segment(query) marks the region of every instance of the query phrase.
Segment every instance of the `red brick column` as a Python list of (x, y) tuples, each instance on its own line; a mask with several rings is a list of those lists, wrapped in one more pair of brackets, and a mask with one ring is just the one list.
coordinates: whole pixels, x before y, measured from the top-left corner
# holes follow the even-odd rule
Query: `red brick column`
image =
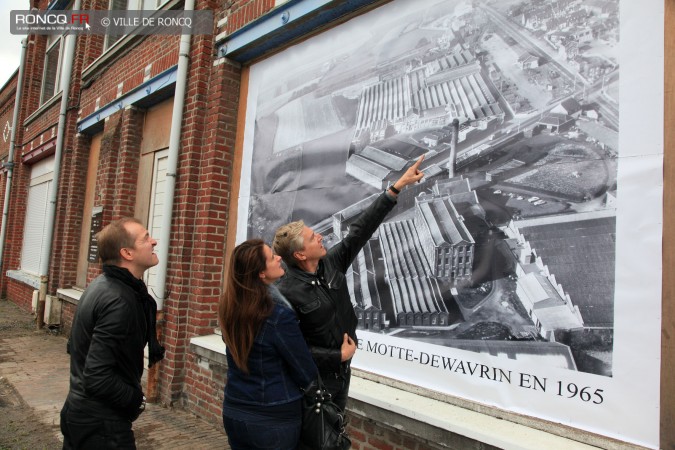
[[(172, 227), (168, 275), (168, 297), (165, 302), (164, 344), (167, 348), (167, 360), (163, 362), (160, 377), (160, 398), (167, 403), (184, 400), (191, 411), (199, 415), (219, 414), (220, 405), (213, 399), (211, 385), (216, 382), (218, 391), (222, 391), (222, 380), (207, 380), (195, 364), (195, 356), (189, 351), (189, 341), (193, 337), (212, 333), (217, 326), (217, 306), (221, 291), (230, 190), (239, 92), (240, 65), (227, 63), (213, 64), (213, 40), (211, 36), (194, 36), (192, 40), (189, 73), (182, 128), (182, 138)], [(219, 9), (216, 1), (201, 1), (197, 7)]]

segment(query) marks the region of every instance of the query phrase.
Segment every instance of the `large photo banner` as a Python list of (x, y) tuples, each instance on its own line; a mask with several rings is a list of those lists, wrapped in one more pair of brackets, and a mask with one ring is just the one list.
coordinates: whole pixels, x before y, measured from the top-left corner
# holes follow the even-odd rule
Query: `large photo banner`
[(604, 0), (519, 1), (395, 0), (250, 66), (237, 230), (237, 241), (259, 236), (270, 243), (278, 226), (299, 219), (323, 235), (326, 248), (338, 243), (361, 212), (423, 154), (424, 180), (400, 193), (398, 203), (348, 270), (348, 285), (360, 327), (354, 367), (436, 391), (648, 447), (658, 448), (659, 424), (663, 130), (663, 2)]

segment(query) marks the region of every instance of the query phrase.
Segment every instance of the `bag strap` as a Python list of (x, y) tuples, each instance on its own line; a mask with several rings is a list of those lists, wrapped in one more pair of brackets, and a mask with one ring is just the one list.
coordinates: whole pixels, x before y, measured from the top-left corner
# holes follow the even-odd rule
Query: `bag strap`
[[(324, 384), (322, 379), (319, 373), (317, 371), (316, 379), (310, 382), (305, 388), (301, 388), (301, 391), (306, 395), (313, 395), (320, 394), (322, 397), (327, 391)], [(315, 385), (316, 392), (310, 392), (314, 383)]]

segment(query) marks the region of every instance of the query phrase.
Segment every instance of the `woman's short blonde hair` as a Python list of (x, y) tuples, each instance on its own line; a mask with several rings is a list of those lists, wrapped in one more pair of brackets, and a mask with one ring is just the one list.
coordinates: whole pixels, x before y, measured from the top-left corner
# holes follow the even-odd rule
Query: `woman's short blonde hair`
[(278, 228), (275, 234), (273, 245), (274, 252), (281, 257), (286, 264), (290, 266), (297, 266), (297, 259), (293, 256), (295, 252), (300, 251), (304, 249), (304, 242), (302, 234), (305, 225), (303, 220), (292, 222)]

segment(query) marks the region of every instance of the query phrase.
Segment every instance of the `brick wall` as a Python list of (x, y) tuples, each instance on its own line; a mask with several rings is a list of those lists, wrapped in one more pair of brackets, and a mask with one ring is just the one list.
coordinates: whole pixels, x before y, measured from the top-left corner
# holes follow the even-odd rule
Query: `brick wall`
[(140, 149), (143, 127), (144, 111), (132, 106), (118, 114), (122, 115), (120, 126), (120, 145), (118, 149), (112, 149), (119, 154), (116, 166), (106, 168), (114, 175), (112, 213), (114, 218), (134, 215), (136, 200), (137, 177), (139, 173)]
[[(7, 161), (7, 158), (11, 142), (10, 138), (11, 134), (10, 129), (5, 129), (6, 125), (13, 126), (13, 118), (18, 75), (16, 75), (9, 79), (0, 91), (0, 132), (4, 136), (0, 141), (0, 160)], [(5, 194), (8, 176), (8, 171), (4, 168), (0, 170), (0, 211), (3, 211)], [(0, 277), (0, 298), (6, 297), (5, 286), (6, 286), (5, 277)], [(0, 214), (0, 225), (3, 219)], [(3, 252), (7, 249), (5, 245)]]
[(10, 134), (8, 128), (6, 132), (6, 124), (12, 125), (16, 93), (18, 74), (9, 79), (0, 91), (0, 132), (3, 136), (3, 139), (0, 139), (0, 158), (7, 156), (10, 145)]
[(7, 297), (24, 310), (27, 311), (31, 311), (32, 307), (32, 297), (34, 288), (23, 283), (17, 282), (9, 282), (7, 289)]
[[(25, 89), (22, 95), (23, 97), (22, 101), (25, 102), (25, 108), (26, 115), (23, 116), (24, 119), (37, 110), (40, 105), (40, 95), (42, 83), (44, 64), (44, 58), (47, 40), (47, 36), (31, 35), (28, 37), (29, 43), (26, 54), (26, 61), (24, 69), (24, 85)], [(47, 1), (42, 1), (39, 8), (43, 9), (47, 6)]]
[(258, 18), (262, 16), (269, 11), (275, 6), (275, 0), (241, 0), (232, 2), (231, 8), (229, 9), (226, 30), (229, 34), (239, 29)]
[[(137, 88), (145, 81), (147, 77), (151, 78), (176, 65), (178, 58), (178, 52), (179, 36), (165, 35), (149, 36), (142, 40), (137, 37), (131, 37), (128, 41), (116, 43), (125, 50), (118, 53), (122, 56), (102, 67), (85, 67), (84, 70), (88, 70), (86, 82), (91, 79), (95, 80), (82, 94), (80, 105), (80, 114), (82, 118), (87, 117), (99, 108), (109, 104), (121, 96), (126, 94)], [(89, 43), (93, 51), (99, 51), (98, 47), (93, 44)]]
[(63, 155), (61, 159), (61, 170), (60, 174), (55, 223), (55, 229), (50, 266), (48, 292), (53, 293), (60, 287), (70, 288), (76, 284), (77, 268), (79, 255), (80, 237), (82, 226), (82, 210), (85, 198), (86, 175), (88, 159), (88, 148), (84, 149), (82, 144), (88, 142), (86, 136), (77, 135), (77, 110), (81, 96), (81, 75), (85, 59), (94, 55), (87, 55), (86, 51), (95, 52), (92, 48), (87, 47), (86, 42), (92, 37), (86, 34), (84, 39), (78, 38), (75, 43), (75, 55), (72, 68), (65, 125), (65, 137), (63, 143)]
[(498, 448), (467, 437), (399, 414), (395, 412), (379, 408), (350, 397), (347, 408), (350, 421), (347, 429), (352, 441), (352, 449), (365, 450), (446, 450), (450, 449), (461, 450), (498, 450)]
[[(176, 214), (182, 214), (190, 210), (190, 203), (196, 203), (192, 224), (195, 238), (191, 248), (192, 256), (172, 257), (172, 261), (191, 260), (191, 289), (186, 302), (172, 296), (165, 304), (167, 321), (166, 340), (177, 353), (183, 354), (184, 378), (174, 371), (162, 370), (164, 383), (171, 383), (172, 400), (178, 400), (177, 393), (182, 392), (180, 399), (193, 412), (217, 424), (222, 424), (221, 414), (222, 396), (225, 373), (224, 365), (210, 371), (209, 364), (190, 352), (188, 346), (189, 338), (212, 333), (217, 326), (217, 305), (221, 292), (227, 234), (229, 224), (230, 193), (233, 174), (241, 75), (241, 65), (224, 59), (218, 60), (213, 64), (213, 40), (192, 39), (192, 60), (198, 63), (191, 65), (184, 123), (185, 129), (183, 154), (190, 162), (180, 167), (199, 167), (198, 176), (199, 184), (180, 184), (180, 193), (176, 203)], [(228, 1), (223, 5), (210, 1), (198, 2), (197, 8), (213, 8), (217, 20), (228, 15), (227, 30), (231, 33), (273, 8), (275, 0)], [(177, 332), (181, 328), (169, 326), (172, 317), (180, 323), (182, 311), (180, 305), (188, 304), (189, 319), (185, 324), (186, 333), (182, 336)], [(203, 136), (201, 148), (193, 148), (190, 144), (199, 142), (199, 136)], [(208, 121), (199, 121), (198, 117), (207, 117)], [(167, 399), (166, 390), (163, 398)]]
[[(192, 362), (187, 359), (190, 337), (212, 333), (217, 324), (216, 314), (221, 285), (230, 184), (230, 176), (234, 152), (234, 128), (232, 124), (238, 105), (239, 68), (213, 64), (213, 41), (211, 37), (197, 36), (192, 38), (182, 131), (182, 145), (178, 167), (167, 279), (167, 288), (170, 293), (164, 304), (166, 323), (163, 334), (169, 357), (162, 365), (159, 382), (160, 398), (169, 403), (179, 401), (191, 408), (201, 409), (211, 396), (201, 399), (196, 395), (183, 394), (199, 387), (200, 373), (190, 370)], [(218, 9), (218, 1), (201, 1), (196, 7)], [(229, 117), (229, 123), (223, 117)]]
[(68, 336), (70, 335), (71, 328), (74, 316), (77, 306), (76, 304), (66, 301), (61, 301), (61, 324), (62, 322), (61, 332)]
[[(79, 162), (72, 157), (73, 141), (77, 116), (74, 108), (79, 97), (79, 74), (81, 70), (81, 58), (74, 60), (70, 90), (40, 104), (40, 97), (47, 37), (33, 35), (28, 37), (31, 43), (27, 46), (24, 70), (24, 85), (19, 121), (24, 126), (18, 127), (14, 157), (16, 165), (14, 169), (11, 201), (9, 211), (7, 243), (7, 250), (3, 259), (3, 269), (8, 270), (20, 269), (20, 262), (28, 185), (32, 162), (22, 163), (22, 156), (43, 144), (56, 139), (61, 96), (66, 95), (68, 100), (68, 111), (66, 117), (60, 179), (56, 180), (60, 186), (67, 185), (72, 173), (72, 166)], [(67, 223), (68, 210), (57, 207), (53, 234), (59, 238), (53, 240), (49, 276), (48, 292), (52, 294), (61, 283), (72, 284), (79, 243), (79, 236), (76, 229), (77, 225)], [(3, 286), (9, 299), (20, 305), (30, 305), (32, 289), (15, 280), (9, 280), (3, 277)], [(60, 189), (57, 194), (57, 205), (64, 205), (69, 201), (76, 201), (78, 189)], [(31, 2), (40, 9), (46, 8), (48, 4), (47, 0)], [(69, 276), (62, 276), (62, 268)], [(69, 196), (74, 193), (73, 199)]]
[[(217, 306), (221, 290), (233, 164), (241, 72), (239, 65), (228, 63), (213, 64), (213, 40), (209, 37), (196, 36), (192, 39), (190, 63), (186, 91), (182, 131), (182, 147), (178, 167), (169, 269), (167, 279), (169, 295), (164, 304), (165, 315), (164, 342), (167, 348), (167, 358), (162, 364), (159, 380), (160, 399), (165, 402), (182, 404), (190, 410), (220, 426), (221, 422), (222, 393), (225, 373), (221, 366), (212, 370), (189, 351), (189, 341), (191, 337), (211, 334), (217, 326)], [(214, 10), (218, 17), (219, 1), (199, 1), (195, 7)], [(184, 280), (190, 279), (188, 288)]]
[(421, 443), (407, 432), (380, 424), (370, 419), (350, 413), (349, 416), (349, 424), (347, 428), (348, 433), (352, 442), (352, 449), (359, 450), (434, 450), (441, 448), (436, 446), (431, 446), (425, 443)]
[[(18, 261), (20, 256), (22, 237), (19, 230), (23, 228), (23, 217), (25, 205), (26, 186), (18, 187), (19, 180), (26, 180), (26, 172), (19, 162), (22, 149), (21, 145), (25, 129), (20, 125), (16, 126), (14, 158), (15, 167), (13, 173), (13, 179), (11, 191), (12, 196), (9, 206), (5, 246), (2, 257), (2, 268), (3, 274), (0, 284), (0, 297), (6, 298), (15, 297), (16, 303), (24, 309), (30, 311), (32, 299), (32, 289), (22, 284), (16, 284), (4, 276), (4, 271), (18, 268)], [(3, 110), (2, 123), (12, 122), (18, 79), (16, 77), (8, 83), (2, 91)], [(31, 102), (25, 101), (35, 85), (25, 81), (28, 77), (25, 77), (21, 95), (23, 100), (19, 110), (18, 124), (22, 123), (24, 118), (37, 107), (36, 101)], [(1, 153), (6, 153), (9, 149), (9, 137)], [(26, 64), (25, 74), (28, 74), (32, 65)], [(36, 41), (37, 36), (28, 36), (29, 41)], [(1, 179), (2, 183), (6, 185), (6, 173)], [(16, 214), (21, 214), (21, 220), (16, 220)], [(4, 201), (4, 186), (3, 188), (3, 203)], [(11, 290), (9, 284), (14, 284)]]
[[(121, 117), (122, 113), (118, 112), (105, 120), (103, 135), (101, 140), (100, 149), (99, 162), (97, 170), (96, 191), (98, 197), (95, 202), (95, 206), (103, 206), (103, 223), (109, 223), (113, 218), (112, 204), (114, 203), (116, 170), (120, 156), (118, 150), (120, 146), (121, 134)], [(96, 276), (99, 272), (96, 269), (92, 276)], [(92, 270), (92, 264), (88, 265)], [(93, 278), (88, 278), (89, 281)]]
[(215, 426), (222, 427), (222, 405), (224, 397), (224, 389), (226, 377), (226, 366), (214, 362), (193, 354), (188, 357), (188, 361), (186, 365), (186, 370), (190, 375), (190, 381), (185, 383), (184, 399), (185, 403), (189, 406), (189, 410), (198, 416), (204, 418)]
[[(52, 259), (52, 267), (57, 265), (61, 267), (58, 277), (54, 277), (53, 289), (64, 287), (69, 288), (76, 284), (80, 239), (80, 235), (83, 225), (83, 218), (82, 209), (85, 201), (86, 181), (90, 140), (88, 136), (74, 133), (72, 148), (68, 148), (68, 163), (65, 168), (62, 184), (62, 188), (65, 198), (60, 198), (59, 202), (62, 207), (58, 209), (64, 213), (58, 216), (62, 222), (61, 229), (63, 229), (60, 247), (61, 263)], [(72, 316), (63, 314), (62, 323), (71, 324)]]
[[(497, 450), (497, 448), (435, 426), (415, 420), (381, 408), (350, 398), (347, 405), (348, 424), (347, 431), (352, 442), (352, 449), (357, 450)], [(227, 372), (227, 362), (224, 354), (193, 344), (189, 348), (186, 370), (191, 373), (192, 383), (187, 383), (184, 395), (191, 411), (216, 426), (222, 426), (222, 405)]]

